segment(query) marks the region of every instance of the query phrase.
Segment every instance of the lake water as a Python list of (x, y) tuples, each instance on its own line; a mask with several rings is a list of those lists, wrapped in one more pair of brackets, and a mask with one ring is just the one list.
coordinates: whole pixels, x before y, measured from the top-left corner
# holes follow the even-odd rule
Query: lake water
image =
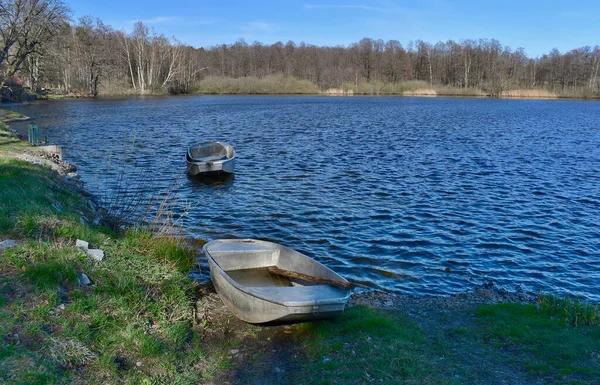
[[(177, 195), (177, 214), (188, 213), (180, 222), (193, 237), (208, 239), (249, 237), (274, 241), (308, 254), (352, 280), (374, 288), (410, 294), (444, 294), (465, 291), (477, 285), (493, 283), (501, 287), (577, 295), (600, 302), (600, 102), (425, 98), (241, 97), (202, 96), (116, 100), (72, 100), (8, 106), (34, 118), (50, 140), (64, 146), (65, 159), (77, 165), (83, 181), (90, 190), (110, 196), (118, 188), (133, 191), (140, 185), (147, 197), (171, 189)], [(185, 178), (185, 152), (188, 145), (209, 139), (230, 142), (238, 152), (235, 177), (217, 183), (201, 183)], [(124, 182), (115, 183), (124, 153), (132, 157), (124, 166)]]

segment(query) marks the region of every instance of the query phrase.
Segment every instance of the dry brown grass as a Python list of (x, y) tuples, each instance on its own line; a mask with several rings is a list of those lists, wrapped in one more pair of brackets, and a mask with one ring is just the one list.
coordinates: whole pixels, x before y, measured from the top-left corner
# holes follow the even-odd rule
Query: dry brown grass
[(540, 99), (554, 99), (558, 98), (558, 95), (549, 91), (542, 89), (515, 89), (513, 90), (507, 90), (500, 93), (500, 98), (517, 98)]
[(422, 89), (410, 90), (404, 91), (401, 93), (405, 96), (415, 96), (430, 97), (434, 97), (438, 95), (435, 89), (429, 88), (424, 88)]
[(480, 89), (474, 88), (463, 88), (451, 87), (445, 86), (447, 87), (440, 87), (436, 88), (437, 96), (445, 96), (468, 97), (483, 97), (490, 96), (484, 92)]
[(78, 340), (71, 338), (59, 338), (51, 337), (49, 340), (48, 355), (51, 360), (56, 362), (63, 367), (68, 368), (84, 365), (98, 358), (96, 354), (95, 354), (87, 347)]
[(354, 95), (354, 91), (353, 89), (333, 88), (329, 88), (329, 89), (319, 92), (325, 95), (334, 96), (350, 96)]
[(318, 94), (319, 90), (317, 85), (307, 80), (304, 80), (289, 76), (277, 75), (270, 75), (262, 78), (254, 77), (246, 77), (234, 78), (213, 76), (209, 76), (201, 80), (197, 85), (196, 94), (263, 94), (267, 95), (272, 94)]

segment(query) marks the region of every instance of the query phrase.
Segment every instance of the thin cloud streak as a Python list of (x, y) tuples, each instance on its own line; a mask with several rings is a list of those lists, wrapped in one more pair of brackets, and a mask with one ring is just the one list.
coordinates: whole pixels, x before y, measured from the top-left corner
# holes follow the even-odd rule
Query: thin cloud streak
[(255, 30), (266, 32), (270, 31), (272, 26), (273, 25), (268, 23), (262, 22), (252, 22), (248, 24), (248, 28)]
[(382, 8), (365, 5), (327, 5), (309, 4), (305, 4), (303, 8), (312, 9), (354, 9), (370, 11), (384, 12), (387, 10), (384, 8)]
[(134, 24), (138, 22), (141, 22), (145, 24), (172, 24), (181, 21), (181, 17), (174, 17), (159, 16), (149, 19), (135, 20), (131, 20), (127, 21), (127, 23), (132, 24)]
[(147, 19), (129, 20), (124, 23), (127, 24), (132, 25), (140, 21), (145, 24), (152, 25), (160, 24), (165, 25), (193, 26), (213, 25), (219, 22), (218, 20), (212, 19), (189, 18), (181, 17), (176, 17), (158, 16), (153, 18)]

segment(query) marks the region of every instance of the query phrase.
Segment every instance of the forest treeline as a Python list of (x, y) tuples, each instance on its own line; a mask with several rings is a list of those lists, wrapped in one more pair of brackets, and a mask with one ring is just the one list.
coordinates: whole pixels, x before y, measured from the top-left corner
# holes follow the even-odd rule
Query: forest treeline
[(293, 93), (346, 92), (357, 94), (398, 94), (409, 91), (426, 94), (430, 90), (452, 94), (506, 96), (523, 89), (567, 97), (600, 97), (600, 47), (581, 47), (562, 53), (555, 49), (541, 57), (529, 58), (522, 48), (512, 49), (493, 39), (473, 39), (432, 43), (416, 40), (405, 45), (395, 40), (384, 41), (366, 38), (347, 46), (318, 46), (302, 42), (248, 43), (241, 39), (232, 44), (195, 48), (156, 32), (141, 22), (136, 23), (131, 33), (115, 30), (98, 19), (86, 17), (74, 22), (69, 19), (69, 10), (61, 0), (0, 0), (0, 86), (3, 99), (21, 98), (28, 94), (41, 94), (45, 92), (86, 96), (161, 93)]

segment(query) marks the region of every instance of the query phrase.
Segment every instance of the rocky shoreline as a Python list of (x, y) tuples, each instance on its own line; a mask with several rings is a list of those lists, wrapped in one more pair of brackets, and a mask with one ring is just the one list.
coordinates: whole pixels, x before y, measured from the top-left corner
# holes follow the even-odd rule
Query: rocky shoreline
[(530, 304), (535, 302), (537, 297), (522, 291), (516, 292), (511, 292), (491, 287), (480, 287), (472, 290), (461, 293), (443, 296), (417, 295), (402, 295), (379, 291), (367, 291), (353, 294), (350, 300), (350, 305), (364, 305), (375, 308), (394, 310), (402, 310), (409, 314), (417, 315), (425, 310), (428, 313), (435, 309), (450, 309), (459, 310), (486, 304), (511, 303), (515, 303)]

